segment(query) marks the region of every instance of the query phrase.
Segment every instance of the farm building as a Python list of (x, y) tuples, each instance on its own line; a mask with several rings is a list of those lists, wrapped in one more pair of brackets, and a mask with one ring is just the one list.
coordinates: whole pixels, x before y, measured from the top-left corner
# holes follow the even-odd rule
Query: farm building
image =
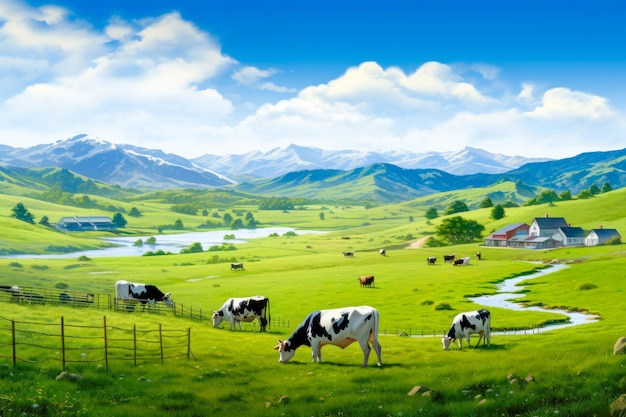
[(606, 229), (602, 228), (597, 229), (593, 229), (589, 232), (585, 238), (584, 244), (587, 246), (593, 246), (600, 245), (606, 243), (612, 239), (615, 238), (621, 239), (621, 235), (619, 233), (616, 229)]
[(62, 217), (57, 223), (57, 228), (64, 231), (109, 231), (116, 230), (117, 228), (110, 218), (106, 216), (90, 216), (88, 217), (75, 216), (71, 217)]
[(485, 246), (501, 247), (505, 247), (509, 246), (508, 241), (512, 239), (517, 236), (528, 236), (529, 225), (525, 223), (516, 223), (504, 227), (495, 231), (490, 235), (485, 238), (484, 242)]
[(552, 238), (559, 242), (559, 246), (583, 246), (585, 243), (585, 232), (582, 228), (578, 227), (560, 227), (552, 236)]

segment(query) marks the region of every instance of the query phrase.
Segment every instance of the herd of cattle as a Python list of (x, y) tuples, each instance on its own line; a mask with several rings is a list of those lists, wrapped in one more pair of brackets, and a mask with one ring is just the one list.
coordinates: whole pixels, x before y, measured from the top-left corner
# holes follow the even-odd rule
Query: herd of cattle
[[(279, 362), (286, 363), (293, 357), (297, 348), (304, 345), (311, 347), (313, 362), (321, 362), (321, 348), (328, 344), (343, 348), (357, 341), (364, 355), (363, 367), (367, 366), (372, 347), (377, 355), (377, 365), (382, 366), (381, 353), (382, 349), (378, 339), (380, 318), (378, 310), (369, 306), (358, 306), (315, 311), (307, 316), (286, 341), (279, 339), (275, 348), (279, 353)], [(229, 322), (231, 330), (241, 329), (241, 322), (250, 322), (258, 319), (261, 332), (265, 332), (270, 321), (270, 300), (262, 295), (244, 298), (228, 298), (220, 309), (213, 311), (212, 323), (215, 328), (223, 321)], [(470, 347), (470, 334), (479, 334), (477, 347), (483, 339), (483, 344), (490, 345), (490, 336), (491, 316), (489, 311), (481, 309), (476, 311), (461, 313), (454, 318), (447, 334), (442, 337), (443, 350), (448, 350), (453, 342), (457, 341), (461, 350), (463, 338)], [(116, 300), (126, 305), (129, 310), (137, 304), (145, 305), (161, 302), (170, 307), (174, 305), (170, 293), (164, 293), (154, 285), (135, 283), (119, 279), (115, 284)], [(450, 262), (454, 265), (469, 265), (469, 257), (457, 258), (455, 254), (444, 255), (444, 262)], [(0, 291), (8, 292), (14, 297), (24, 297), (18, 286), (0, 286)], [(358, 277), (361, 287), (374, 287), (374, 275)], [(59, 297), (61, 302), (75, 301), (68, 294), (62, 293)], [(232, 263), (231, 270), (243, 269), (243, 263)], [(89, 294), (80, 301), (85, 302), (93, 302), (93, 294)], [(427, 257), (428, 265), (434, 265), (437, 257)], [(353, 252), (344, 252), (344, 256), (354, 256)], [(386, 250), (380, 249), (379, 253), (386, 257)], [(479, 252), (476, 259), (480, 259)]]

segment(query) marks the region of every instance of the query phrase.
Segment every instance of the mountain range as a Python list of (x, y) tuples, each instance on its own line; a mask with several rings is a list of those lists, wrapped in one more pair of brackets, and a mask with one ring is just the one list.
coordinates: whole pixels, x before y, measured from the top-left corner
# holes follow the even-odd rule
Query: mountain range
[(331, 151), (294, 145), (274, 149), (266, 153), (258, 151), (244, 154), (223, 156), (205, 155), (191, 160), (161, 151), (129, 145), (118, 145), (83, 134), (72, 138), (26, 148), (15, 148), (0, 144), (0, 165), (7, 167), (33, 168), (54, 167), (66, 169), (89, 178), (131, 189), (214, 188), (234, 188), (242, 192), (261, 195), (387, 202), (404, 201), (440, 192), (471, 188), (481, 188), (505, 181), (515, 182), (518, 189), (524, 189), (526, 199), (530, 189), (552, 188), (559, 192), (567, 190), (574, 194), (594, 184), (600, 186), (607, 182), (615, 189), (626, 186), (626, 149), (606, 152), (591, 152), (560, 160), (540, 160), (495, 154), (479, 149), (468, 147), (458, 152), (442, 153), (431, 152), (419, 154), (406, 151), (388, 152)]

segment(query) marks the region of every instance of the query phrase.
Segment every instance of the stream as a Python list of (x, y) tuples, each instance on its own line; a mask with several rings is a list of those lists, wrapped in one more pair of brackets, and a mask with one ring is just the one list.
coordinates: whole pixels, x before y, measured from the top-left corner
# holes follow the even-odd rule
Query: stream
[[(594, 315), (578, 312), (574, 312), (558, 309), (548, 309), (537, 306), (532, 306), (526, 307), (522, 304), (516, 303), (509, 300), (525, 297), (524, 293), (518, 292), (526, 287), (517, 285), (526, 280), (537, 278), (569, 267), (567, 265), (557, 264), (531, 274), (504, 280), (502, 283), (497, 284), (497, 294), (468, 298), (481, 306), (495, 307), (518, 311), (537, 311), (564, 315), (569, 318), (569, 322), (549, 324), (539, 328), (532, 329), (533, 333), (541, 332), (574, 326), (597, 322), (599, 318)], [(513, 334), (523, 332), (523, 330), (515, 330), (517, 331), (499, 332), (497, 334)]]

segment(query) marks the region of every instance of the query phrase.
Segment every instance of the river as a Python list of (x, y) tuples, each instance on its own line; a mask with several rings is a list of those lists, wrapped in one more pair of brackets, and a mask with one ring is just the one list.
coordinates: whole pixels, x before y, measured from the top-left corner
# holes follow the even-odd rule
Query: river
[[(105, 257), (117, 257), (142, 256), (145, 252), (161, 250), (167, 252), (176, 253), (194, 243), (199, 242), (205, 251), (211, 246), (224, 243), (241, 244), (251, 239), (269, 236), (273, 234), (283, 235), (290, 231), (299, 235), (306, 234), (321, 234), (326, 232), (311, 230), (299, 230), (283, 227), (271, 227), (269, 228), (245, 229), (169, 234), (157, 234), (145, 236), (103, 238), (103, 240), (116, 245), (115, 247), (58, 254), (30, 254), (8, 255), (0, 257), (9, 259), (20, 258), (48, 259), (53, 258), (76, 258), (82, 256), (86, 256), (90, 258)], [(135, 242), (139, 240), (145, 241), (152, 236), (157, 240), (155, 244), (136, 246)], [(224, 239), (224, 235), (233, 235), (236, 239)]]
[[(491, 295), (485, 295), (469, 299), (482, 306), (495, 307), (518, 311), (537, 311), (564, 315), (569, 318), (569, 322), (551, 324), (533, 330), (533, 332), (540, 332), (596, 322), (599, 318), (594, 315), (557, 309), (548, 309), (537, 306), (532, 306), (526, 307), (521, 304), (510, 301), (512, 299), (518, 299), (525, 296), (525, 293), (515, 293), (525, 288), (524, 286), (518, 286), (519, 283), (527, 280), (537, 278), (569, 267), (560, 263), (537, 271), (532, 274), (508, 279), (497, 285), (497, 294)], [(519, 330), (514, 332), (499, 332), (500, 334), (511, 333), (520, 333)]]

